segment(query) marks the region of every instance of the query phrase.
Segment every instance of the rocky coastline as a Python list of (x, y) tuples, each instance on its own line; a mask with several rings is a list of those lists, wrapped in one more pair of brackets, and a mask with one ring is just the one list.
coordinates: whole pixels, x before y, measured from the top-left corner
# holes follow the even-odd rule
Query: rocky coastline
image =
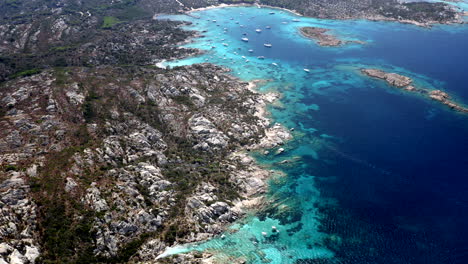
[[(280, 95), (272, 92), (261, 94), (256, 91), (256, 86), (268, 80), (255, 80), (248, 83), (245, 88), (259, 96), (254, 106), (255, 110), (252, 115), (257, 117), (263, 130), (258, 141), (252, 144), (233, 150), (228, 156), (227, 160), (236, 164), (240, 164), (241, 169), (233, 170), (231, 179), (235, 185), (239, 187), (243, 198), (235, 201), (232, 207), (228, 207), (231, 214), (238, 216), (234, 220), (239, 220), (246, 214), (250, 212), (255, 212), (262, 208), (267, 201), (263, 195), (267, 190), (267, 181), (274, 175), (281, 173), (259, 166), (253, 158), (249, 156), (249, 152), (254, 150), (259, 151), (265, 149), (270, 149), (278, 147), (292, 139), (292, 134), (287, 128), (278, 123), (272, 125), (266, 107), (280, 99)], [(157, 259), (161, 262), (154, 263), (179, 263), (183, 264), (202, 263), (221, 264), (217, 258), (216, 252), (192, 252), (160, 258), (168, 248), (161, 247), (158, 252), (151, 252), (149, 259)], [(180, 241), (188, 244), (200, 242), (210, 239), (224, 231), (233, 221), (225, 221), (227, 222), (215, 223), (213, 225), (215, 232), (200, 233), (190, 239)], [(141, 251), (138, 254), (143, 256), (148, 253), (143, 246)], [(231, 260), (235, 262), (242, 263), (242, 259)], [(154, 243), (154, 241), (149, 241), (149, 243)]]
[[(77, 68), (64, 71), (52, 70), (4, 83), (0, 93), (3, 111), (0, 122), (3, 129), (0, 142), (2, 171), (0, 235), (7, 239), (0, 243), (0, 261), (8, 263), (33, 263), (63, 256), (73, 259), (87, 259), (88, 263), (110, 260), (120, 262), (151, 262), (168, 247), (177, 244), (206, 240), (222, 232), (226, 226), (240, 218), (250, 208), (256, 208), (263, 203), (261, 194), (267, 189), (266, 181), (272, 172), (260, 167), (248, 155), (248, 150), (278, 146), (291, 138), (290, 132), (279, 124), (271, 125), (265, 106), (278, 98), (278, 94), (260, 94), (254, 91), (255, 83), (244, 83), (226, 73), (229, 70), (207, 64), (166, 69), (134, 67), (128, 68), (100, 67), (92, 69)], [(160, 263), (196, 263), (201, 260), (196, 253), (167, 259)], [(63, 247), (75, 247), (87, 255), (68, 255), (57, 251)], [(83, 232), (91, 232), (90, 241), (79, 238), (68, 240), (67, 236), (74, 237)], [(62, 216), (56, 214), (57, 208), (67, 208)], [(49, 240), (56, 236), (61, 237), (61, 241)], [(50, 229), (50, 225), (58, 225), (63, 227)], [(128, 244), (138, 246), (129, 251)]]
[(468, 108), (452, 100), (449, 94), (440, 90), (432, 90), (420, 87), (416, 87), (413, 83), (412, 79), (406, 76), (395, 73), (386, 72), (382, 70), (378, 69), (369, 68), (367, 69), (361, 69), (361, 73), (367, 76), (385, 81), (391, 86), (404, 90), (408, 92), (417, 93), (424, 97), (429, 98), (447, 106), (455, 111), (463, 113), (468, 113)]
[[(464, 12), (459, 12), (447, 5), (443, 10), (439, 10), (438, 13), (443, 13), (443, 11), (453, 13), (453, 17), (449, 18), (445, 15), (438, 19), (427, 17), (422, 18), (410, 17), (393, 14), (397, 10), (392, 10), (383, 14), (380, 12), (382, 8), (378, 8), (378, 11), (368, 7), (364, 8), (355, 12), (346, 12), (344, 11), (336, 13), (332, 12), (329, 14), (315, 14), (315, 12), (308, 12), (308, 10), (304, 10), (298, 11), (298, 8), (290, 8), (279, 5), (274, 5), (275, 1), (265, 0), (253, 4), (249, 3), (237, 3), (233, 4), (219, 3), (212, 5), (195, 8), (189, 8), (183, 12), (188, 13), (216, 8), (220, 8), (244, 6), (254, 6), (260, 8), (267, 8), (276, 9), (291, 13), (297, 16), (315, 17), (318, 18), (343, 20), (364, 19), (372, 21), (386, 21), (397, 22), (407, 24), (412, 24), (417, 26), (429, 28), (437, 24), (464, 24), (463, 20)], [(328, 7), (317, 8), (316, 10), (321, 10), (326, 13), (335, 8), (324, 5)], [(404, 5), (398, 8), (408, 13), (408, 7)], [(315, 1), (311, 0), (311, 5), (314, 6)], [(431, 3), (423, 3), (427, 5)]]

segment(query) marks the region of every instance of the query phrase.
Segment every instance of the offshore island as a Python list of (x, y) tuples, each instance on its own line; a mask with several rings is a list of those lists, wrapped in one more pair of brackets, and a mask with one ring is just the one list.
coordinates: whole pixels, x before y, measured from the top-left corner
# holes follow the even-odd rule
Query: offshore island
[(406, 76), (395, 73), (386, 72), (378, 69), (367, 68), (369, 69), (361, 69), (362, 73), (370, 77), (386, 81), (389, 85), (398, 88), (402, 89), (409, 92), (419, 93), (423, 96), (439, 102), (443, 104), (456, 111), (464, 113), (468, 113), (468, 108), (462, 105), (451, 100), (451, 96), (447, 93), (440, 90), (431, 90), (414, 86), (412, 79)]
[(365, 42), (354, 40), (348, 41), (344, 41), (333, 35), (328, 33), (329, 29), (322, 28), (316, 27), (303, 27), (299, 29), (302, 35), (306, 37), (316, 41), (318, 45), (327, 47), (338, 46), (339, 46), (350, 43), (363, 44), (365, 44)]

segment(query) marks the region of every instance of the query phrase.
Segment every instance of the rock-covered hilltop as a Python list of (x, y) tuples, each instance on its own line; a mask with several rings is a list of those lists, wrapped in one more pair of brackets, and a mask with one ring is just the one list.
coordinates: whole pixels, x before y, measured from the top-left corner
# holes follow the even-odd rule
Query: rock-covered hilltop
[[(261, 141), (269, 124), (258, 112), (267, 103), (264, 96), (251, 91), (249, 85), (227, 75), (225, 69), (205, 64), (165, 70), (145, 67), (60, 68), (2, 83), (0, 91), (1, 112), (0, 119), (0, 162), (2, 166), (0, 192), (0, 263), (63, 263), (67, 261), (83, 263), (152, 260), (167, 247), (177, 242), (187, 242), (205, 239), (222, 231), (225, 224), (238, 219), (243, 213), (241, 202), (264, 191), (264, 181), (268, 173), (255, 166), (252, 160), (238, 151), (257, 144), (270, 144)], [(270, 136), (265, 138), (276, 145), (283, 140)], [(286, 139), (289, 135), (280, 127), (278, 135)]]

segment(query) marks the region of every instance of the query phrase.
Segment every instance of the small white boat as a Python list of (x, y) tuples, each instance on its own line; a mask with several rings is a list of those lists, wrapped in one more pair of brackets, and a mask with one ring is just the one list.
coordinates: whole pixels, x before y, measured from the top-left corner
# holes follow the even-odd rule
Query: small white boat
[(244, 56), (241, 57), (244, 59), (246, 59), (246, 57)]
[(264, 46), (270, 48), (272, 47), (272, 44), (266, 43), (265, 42)]
[(272, 65), (276, 66), (280, 66), (276, 63), (272, 63)]
[(241, 40), (245, 42), (248, 42), (250, 40), (247, 38), (242, 38)]
[(224, 46), (228, 46), (228, 44), (226, 43), (222, 43)]
[(263, 31), (261, 29), (257, 29), (255, 30), (257, 33), (261, 33)]
[(212, 20), (212, 22), (216, 23), (218, 21), (216, 20)]
[(296, 22), (300, 22), (300, 20), (298, 19), (294, 19), (291, 21)]
[(310, 72), (310, 70), (306, 68), (304, 68), (304, 71), (308, 73)]
[(282, 22), (282, 24), (288, 24), (288, 22)]
[(266, 26), (266, 29), (271, 29), (271, 26)]
[(262, 60), (266, 58), (263, 56), (258, 56), (257, 59), (258, 59)]
[(249, 51), (251, 53), (255, 51), (251, 49), (247, 51)]

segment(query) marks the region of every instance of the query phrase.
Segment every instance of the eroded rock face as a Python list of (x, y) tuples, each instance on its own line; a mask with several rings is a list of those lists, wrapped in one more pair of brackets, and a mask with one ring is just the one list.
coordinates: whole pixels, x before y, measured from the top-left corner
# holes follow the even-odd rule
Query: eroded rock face
[(39, 255), (39, 242), (36, 235), (37, 229), (36, 221), (37, 219), (37, 209), (36, 205), (29, 196), (29, 188), (20, 172), (14, 172), (9, 174), (11, 177), (0, 184), (0, 237), (3, 241), (0, 244), (0, 264), (2, 260), (6, 263), (35, 263)]
[(219, 149), (224, 148), (228, 145), (228, 139), (223, 133), (219, 131), (211, 121), (201, 115), (194, 115), (189, 120), (189, 129), (192, 137), (196, 139), (198, 143), (193, 147), (202, 150), (208, 150), (212, 149), (215, 150)]
[(262, 139), (258, 144), (253, 147), (256, 148), (267, 148), (267, 149), (276, 147), (276, 146), (284, 144), (284, 143), (292, 138), (292, 136), (289, 130), (285, 127), (278, 123), (276, 123), (265, 131), (265, 135)]

